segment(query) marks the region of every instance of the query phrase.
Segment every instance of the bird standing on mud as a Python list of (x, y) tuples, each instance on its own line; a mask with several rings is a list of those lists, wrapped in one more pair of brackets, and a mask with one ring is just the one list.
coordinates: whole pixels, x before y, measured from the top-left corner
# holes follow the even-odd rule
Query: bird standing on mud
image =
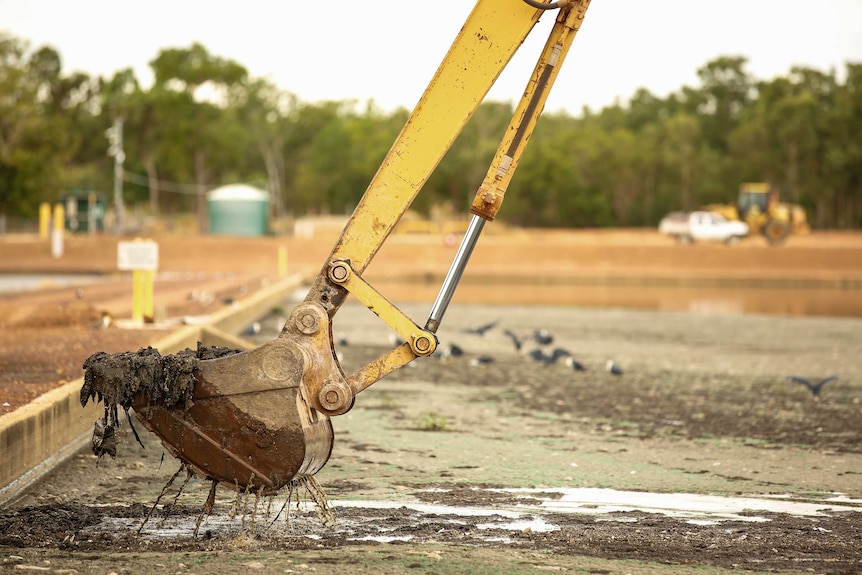
[(532, 337), (537, 344), (545, 346), (545, 345), (549, 345), (554, 341), (553, 335), (549, 333), (545, 328), (535, 330)]
[(586, 371), (586, 367), (580, 362), (570, 355), (565, 358), (565, 365), (570, 368), (576, 371)]
[(606, 368), (609, 373), (616, 376), (622, 375), (623, 371), (614, 361), (609, 359), (606, 364)]

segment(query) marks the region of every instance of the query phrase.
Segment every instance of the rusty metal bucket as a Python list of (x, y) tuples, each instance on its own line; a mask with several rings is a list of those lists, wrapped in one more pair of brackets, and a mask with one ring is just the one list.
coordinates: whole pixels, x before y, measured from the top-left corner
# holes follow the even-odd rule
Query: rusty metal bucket
[(182, 460), (199, 476), (261, 494), (273, 494), (295, 478), (314, 474), (324, 466), (332, 452), (333, 432), (329, 417), (310, 408), (301, 383), (304, 364), (301, 351), (287, 339), (279, 338), (252, 350), (214, 359), (200, 361), (194, 375), (196, 382), (190, 407), (183, 409), (170, 407), (141, 395), (135, 395), (132, 405), (138, 418), (144, 426), (158, 436), (171, 454)]

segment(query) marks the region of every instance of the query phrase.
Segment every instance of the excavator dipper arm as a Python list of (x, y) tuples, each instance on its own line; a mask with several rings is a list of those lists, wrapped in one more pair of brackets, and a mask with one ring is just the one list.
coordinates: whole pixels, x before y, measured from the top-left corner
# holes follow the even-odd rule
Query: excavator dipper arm
[[(303, 302), (293, 310), (279, 337), (253, 350), (199, 362), (192, 406), (183, 410), (138, 397), (133, 405), (141, 421), (197, 474), (242, 489), (274, 493), (295, 478), (316, 473), (328, 460), (334, 439), (329, 417), (342, 414), (351, 408), (358, 392), (418, 357), (432, 355), (437, 345), (436, 331), (485, 222), (494, 219), (563, 60), (582, 21), (590, 0), (562, 0), (550, 4), (529, 0), (478, 0), (464, 25), (401, 132), (373, 178)], [(557, 18), (501, 144), (471, 206), (472, 220), (424, 327), (420, 327), (361, 277), (364, 271), (511, 58), (543, 14), (553, 9)], [(350, 375), (345, 375), (336, 358), (330, 322), (349, 293), (354, 295), (406, 342)]]

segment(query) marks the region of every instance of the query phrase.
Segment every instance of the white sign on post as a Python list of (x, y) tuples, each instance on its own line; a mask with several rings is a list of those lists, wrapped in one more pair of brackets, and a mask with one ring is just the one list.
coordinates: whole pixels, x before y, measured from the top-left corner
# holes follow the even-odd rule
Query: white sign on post
[(158, 244), (153, 241), (122, 241), (118, 243), (118, 269), (121, 271), (150, 270), (154, 271), (158, 269)]

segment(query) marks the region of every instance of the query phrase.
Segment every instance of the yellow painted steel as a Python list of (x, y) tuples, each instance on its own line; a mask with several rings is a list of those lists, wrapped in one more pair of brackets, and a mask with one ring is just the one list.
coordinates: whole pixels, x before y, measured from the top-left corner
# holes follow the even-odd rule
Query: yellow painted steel
[(146, 319), (152, 322), (154, 319), (154, 279), (155, 271), (150, 269), (143, 270), (143, 314)]
[(522, 153), (533, 131), (564, 58), (582, 22), (590, 0), (570, 0), (557, 4), (562, 6), (558, 12), (544, 12), (520, 0), (478, 0), (469, 17), (350, 218), (306, 301), (324, 306), (331, 318), (344, 300), (344, 295), (330, 290), (335, 284), (356, 297), (407, 342), (360, 369), (346, 379), (351, 393), (355, 394), (419, 356), (432, 354), (438, 343), (434, 333), (420, 328), (398, 308), (362, 279), (362, 274), (491, 87), (542, 14), (555, 14), (555, 23), (493, 162), (471, 208), (473, 213), (490, 220), (494, 218)]
[(354, 396), (388, 374), (402, 367), (420, 356), (430, 356), (435, 351), (438, 342), (435, 334), (419, 327), (401, 310), (381, 294), (361, 277), (351, 271), (348, 262), (332, 262), (329, 275), (334, 282), (343, 286), (405, 341), (404, 343), (358, 370), (345, 380)]
[(144, 269), (136, 269), (132, 271), (133, 292), (132, 313), (132, 322), (136, 324), (142, 324), (147, 320), (153, 321), (154, 315), (154, 270)]
[(61, 233), (65, 230), (65, 210), (63, 204), (59, 203), (55, 205), (53, 211), (53, 231)]
[(478, 190), (471, 207), (471, 212), (489, 221), (494, 219), (501, 205), (505, 193), (544, 107), (545, 103), (562, 64), (585, 16), (591, 0), (577, 0), (568, 7), (560, 11), (541, 55), (483, 182)]
[(410, 347), (409, 343), (404, 343), (358, 370), (353, 374), (346, 378), (346, 382), (355, 395), (381, 379), (390, 373), (402, 367), (416, 358), (416, 356)]
[(538, 20), (541, 12), (520, 0), (479, 0), (370, 184), (332, 252), (329, 261), (349, 259), (355, 272), (361, 274), (414, 198), (515, 52)]
[(133, 293), (132, 310), (132, 322), (136, 324), (143, 324), (144, 314), (144, 307), (143, 270), (137, 269), (132, 271), (132, 289)]
[(357, 274), (353, 273), (348, 262), (333, 262), (330, 268), (330, 277), (333, 281), (342, 285), (362, 303), (396, 332), (403, 339), (409, 344), (416, 356), (424, 356), (431, 355), (435, 350), (437, 341), (434, 333), (421, 328), (416, 324), (403, 312)]
[(45, 240), (49, 239), (49, 234), (51, 218), (51, 205), (47, 202), (41, 202), (39, 209), (39, 235), (40, 239)]

